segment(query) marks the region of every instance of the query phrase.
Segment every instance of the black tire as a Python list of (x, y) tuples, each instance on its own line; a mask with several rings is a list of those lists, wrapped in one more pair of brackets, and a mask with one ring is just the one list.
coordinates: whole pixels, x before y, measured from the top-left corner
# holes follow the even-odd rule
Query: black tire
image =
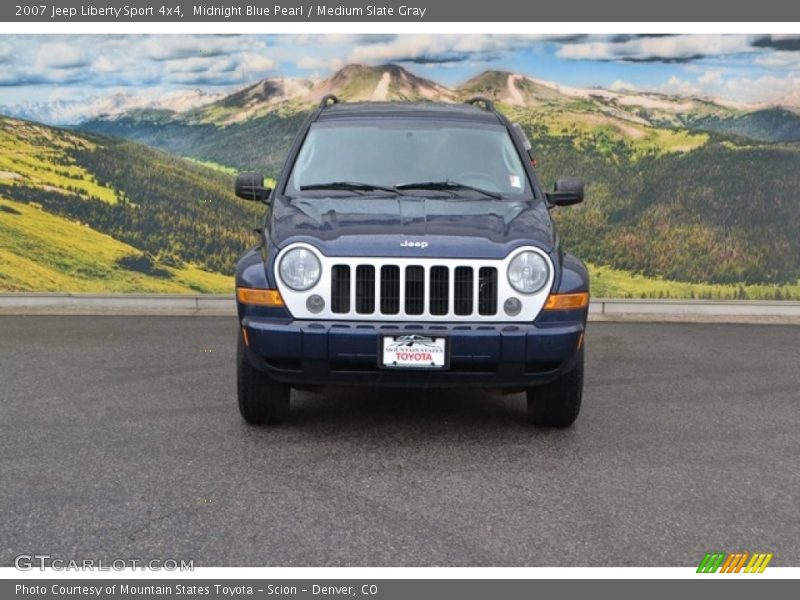
[(572, 425), (579, 415), (582, 397), (584, 360), (583, 349), (581, 349), (576, 362), (572, 369), (555, 380), (545, 385), (529, 388), (527, 392), (527, 412), (529, 421), (538, 426), (561, 428), (566, 428)]
[(289, 412), (291, 387), (287, 384), (272, 380), (268, 376), (251, 365), (246, 356), (243, 342), (240, 335), (238, 342), (237, 351), (237, 382), (238, 404), (241, 415), (247, 423), (252, 425), (275, 424), (282, 422), (287, 417)]

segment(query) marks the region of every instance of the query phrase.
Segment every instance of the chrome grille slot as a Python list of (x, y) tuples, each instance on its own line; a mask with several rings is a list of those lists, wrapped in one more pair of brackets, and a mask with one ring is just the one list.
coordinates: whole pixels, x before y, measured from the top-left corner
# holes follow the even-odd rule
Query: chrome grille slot
[(421, 266), (408, 266), (405, 271), (405, 313), (409, 315), (423, 315), (425, 307), (425, 269)]
[(356, 312), (360, 314), (372, 314), (375, 310), (375, 268), (371, 265), (358, 265), (356, 269), (356, 293), (355, 298)]
[(454, 290), (453, 311), (455, 315), (471, 315), (473, 311), (473, 267), (456, 267), (454, 270)]
[(430, 268), (429, 285), (429, 310), (431, 315), (439, 316), (448, 314), (449, 310), (449, 269), (444, 266), (434, 266)]
[(393, 265), (384, 265), (380, 271), (380, 313), (387, 315), (397, 315), (400, 311), (400, 267)]
[(493, 267), (481, 267), (479, 270), (478, 287), (478, 314), (488, 316), (496, 314), (497, 310), (497, 269)]
[(338, 314), (345, 314), (350, 312), (350, 267), (347, 265), (334, 265), (331, 270), (331, 312)]

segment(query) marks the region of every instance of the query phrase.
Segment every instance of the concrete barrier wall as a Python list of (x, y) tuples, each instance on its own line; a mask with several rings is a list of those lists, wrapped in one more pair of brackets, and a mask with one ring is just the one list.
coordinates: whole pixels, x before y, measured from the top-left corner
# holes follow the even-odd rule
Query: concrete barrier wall
[(599, 299), (591, 309), (590, 321), (621, 321), (707, 323), (749, 323), (772, 324), (800, 324), (800, 302), (760, 301), (719, 301), (697, 300), (645, 300)]
[[(236, 314), (233, 295), (102, 294), (38, 293), (0, 293), (0, 315), (164, 315), (232, 316)], [(734, 301), (611, 299), (598, 298), (592, 300), (590, 307), (590, 321), (644, 321), (800, 323), (800, 302), (788, 301)]]
[(115, 315), (179, 315), (206, 314), (210, 316), (236, 314), (234, 295), (127, 294), (12, 293), (11, 293), (0, 294), (0, 314), (58, 314)]

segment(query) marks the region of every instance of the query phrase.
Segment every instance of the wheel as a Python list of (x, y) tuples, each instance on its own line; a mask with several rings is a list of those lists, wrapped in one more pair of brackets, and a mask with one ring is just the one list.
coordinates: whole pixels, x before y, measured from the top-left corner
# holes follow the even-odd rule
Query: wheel
[(239, 336), (237, 351), (237, 382), (238, 404), (241, 415), (247, 423), (254, 425), (269, 424), (277, 424), (285, 419), (289, 411), (291, 389), (290, 385), (272, 380), (264, 373), (253, 367), (248, 361), (241, 336)]
[(583, 383), (583, 366), (584, 360), (583, 349), (581, 349), (576, 362), (572, 369), (555, 380), (547, 384), (527, 389), (527, 412), (529, 421), (538, 426), (565, 428), (571, 426), (577, 419), (581, 406)]

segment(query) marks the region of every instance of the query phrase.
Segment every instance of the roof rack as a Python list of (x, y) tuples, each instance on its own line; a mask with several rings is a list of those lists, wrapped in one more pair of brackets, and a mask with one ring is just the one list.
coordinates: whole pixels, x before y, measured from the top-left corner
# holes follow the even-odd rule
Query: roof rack
[(340, 103), (339, 99), (336, 95), (332, 94), (326, 94), (321, 100), (318, 108), (322, 109), (326, 108), (331, 105)]
[(484, 96), (476, 96), (467, 100), (466, 104), (474, 106), (478, 106), (482, 104), (483, 106), (482, 108), (487, 111), (494, 112), (495, 108), (492, 100)]

